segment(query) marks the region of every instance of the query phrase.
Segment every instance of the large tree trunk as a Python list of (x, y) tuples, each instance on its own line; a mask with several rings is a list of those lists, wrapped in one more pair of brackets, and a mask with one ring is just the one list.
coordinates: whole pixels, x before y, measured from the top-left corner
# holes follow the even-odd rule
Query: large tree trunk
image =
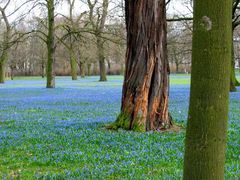
[(46, 72), (47, 78), (47, 83), (46, 87), (49, 88), (55, 88), (55, 80), (54, 63), (55, 46), (54, 33), (54, 0), (49, 0), (47, 1), (48, 15), (48, 29), (47, 46), (48, 53), (47, 68), (47, 74)]
[(169, 80), (169, 66), (167, 58), (166, 37), (166, 19), (165, 0), (150, 0), (146, 1), (144, 0), (134, 1), (126, 0), (126, 15), (127, 37), (126, 68), (123, 89), (121, 113), (114, 125), (129, 130), (142, 131), (157, 130), (161, 130), (169, 128), (173, 125), (168, 110)]
[(97, 50), (99, 63), (100, 79), (99, 81), (107, 81), (106, 72), (105, 60), (104, 51), (103, 40), (99, 37), (97, 41)]
[(208, 180), (224, 180), (224, 169), (226, 145), (227, 127), (229, 96), (230, 71), (231, 45), (231, 17), (232, 1), (226, 0), (211, 1), (207, 0), (196, 0), (194, 3), (194, 14), (193, 37), (192, 72), (189, 114), (188, 119), (186, 135), (186, 141), (184, 165), (184, 179), (189, 180), (195, 179)]

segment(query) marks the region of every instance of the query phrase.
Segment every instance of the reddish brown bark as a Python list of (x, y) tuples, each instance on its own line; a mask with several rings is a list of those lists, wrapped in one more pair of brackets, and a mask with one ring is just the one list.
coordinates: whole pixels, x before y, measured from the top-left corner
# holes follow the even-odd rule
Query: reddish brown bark
[(126, 0), (126, 16), (127, 38), (126, 67), (123, 89), (121, 113), (116, 122), (116, 125), (125, 129), (145, 131), (152, 130), (160, 130), (164, 128), (168, 128), (172, 126), (171, 118), (168, 111), (169, 78), (169, 66), (167, 58), (166, 35), (166, 19), (165, 0), (137, 0), (139, 1)]

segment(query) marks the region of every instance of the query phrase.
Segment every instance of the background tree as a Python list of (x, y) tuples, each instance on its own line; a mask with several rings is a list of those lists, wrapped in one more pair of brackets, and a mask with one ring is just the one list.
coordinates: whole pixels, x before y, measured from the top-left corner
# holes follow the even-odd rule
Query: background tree
[(48, 13), (48, 27), (47, 44), (47, 48), (48, 52), (47, 59), (47, 74), (46, 72), (47, 78), (47, 83), (46, 87), (49, 88), (55, 88), (55, 77), (54, 66), (55, 56), (54, 58), (55, 52), (55, 31), (54, 27), (55, 23), (55, 16), (54, 12), (55, 6), (54, 0), (46, 0), (46, 2)]
[(146, 0), (135, 1), (125, 0), (126, 16), (127, 39), (126, 62), (126, 68), (123, 87), (121, 113), (115, 123), (114, 126), (130, 130), (142, 131), (155, 130), (161, 130), (172, 126), (172, 121), (168, 111), (169, 77), (169, 68), (167, 58), (166, 33), (166, 19), (165, 0), (152, 0), (144, 1)]
[[(89, 24), (93, 30), (93, 32), (96, 38), (96, 42), (98, 58), (99, 63), (100, 77), (100, 81), (107, 81), (106, 72), (105, 61), (104, 46), (104, 42), (103, 35), (106, 21), (108, 12), (109, 0), (103, 0), (101, 4), (101, 6), (97, 6), (98, 1), (96, 0), (95, 0), (92, 2), (91, 0), (87, 0), (88, 5), (89, 9)], [(94, 14), (95, 8), (96, 10), (96, 14)]]
[(191, 87), (189, 113), (187, 126), (184, 165), (184, 179), (202, 179), (206, 180), (215, 179), (224, 179), (224, 170), (226, 143), (227, 129), (228, 110), (230, 74), (231, 42), (232, 29), (231, 28), (232, 3), (227, 0), (214, 1), (202, 0), (194, 1), (194, 15), (193, 38), (193, 54)]
[[(77, 47), (80, 42), (80, 36), (81, 30), (80, 25), (84, 26), (81, 20), (86, 13), (87, 12), (84, 12), (77, 16), (74, 16), (74, 14), (75, 0), (67, 0), (69, 7), (69, 15), (68, 17), (63, 15), (65, 18), (65, 24), (63, 27), (66, 32), (61, 38), (60, 40), (61, 42), (66, 48), (69, 53), (69, 56), (71, 68), (71, 72), (72, 80), (77, 80), (78, 71), (77, 52), (78, 52), (76, 47)], [(83, 64), (82, 62), (79, 64)]]
[[(29, 0), (23, 1), (19, 4), (15, 4), (14, 5), (15, 1), (11, 0), (7, 0), (5, 1), (1, 1), (0, 4), (0, 21), (2, 22), (3, 19), (4, 28), (2, 30), (2, 42), (0, 42), (0, 83), (4, 83), (5, 79), (5, 67), (8, 61), (9, 55), (9, 51), (11, 47), (12, 46), (16, 43), (20, 41), (24, 36), (29, 34), (29, 32), (24, 33), (20, 33), (16, 32), (16, 27), (19, 23), (23, 21), (23, 20), (31, 11), (34, 6), (28, 6), (29, 4), (32, 0)], [(22, 9), (24, 9), (24, 12), (21, 12)], [(13, 3), (15, 8), (10, 8), (13, 7)]]
[(10, 0), (8, 0), (4, 6), (2, 7), (0, 7), (0, 11), (5, 25), (5, 30), (3, 32), (3, 42), (1, 44), (0, 51), (1, 49), (0, 58), (0, 83), (4, 83), (5, 81), (5, 66), (7, 62), (8, 58), (8, 56), (10, 45), (10, 43), (11, 27), (8, 16), (6, 13), (6, 9), (9, 5), (10, 4)]
[(190, 22), (177, 21), (175, 22), (168, 22), (168, 42), (167, 40), (168, 46), (168, 56), (170, 64), (171, 72), (180, 73), (187, 73), (191, 71), (191, 66), (190, 68), (191, 63), (192, 41), (192, 30), (188, 28), (190, 23)]
[(237, 90), (236, 87), (237, 86), (239, 86), (240, 84), (238, 81), (236, 77), (235, 70), (235, 61), (234, 44), (234, 32), (239, 25), (240, 23), (240, 14), (239, 12), (240, 8), (239, 6), (240, 0), (233, 0), (233, 6), (232, 4), (233, 9), (232, 14), (232, 50), (231, 67), (230, 84), (230, 91), (233, 92)]

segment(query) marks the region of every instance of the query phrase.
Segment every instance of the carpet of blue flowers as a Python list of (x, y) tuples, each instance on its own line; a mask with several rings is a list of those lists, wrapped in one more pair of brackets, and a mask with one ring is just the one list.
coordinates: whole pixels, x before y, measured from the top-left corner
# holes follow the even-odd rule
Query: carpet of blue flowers
[[(164, 133), (150, 132), (146, 133), (128, 132), (121, 130), (117, 132), (105, 130), (102, 126), (115, 120), (120, 109), (122, 77), (118, 76), (111, 76), (108, 82), (98, 82), (98, 77), (89, 77), (72, 82), (69, 77), (56, 78), (56, 89), (45, 89), (45, 80), (38, 78), (26, 78), (8, 81), (4, 85), (0, 85), (0, 179), (6, 179), (123, 179), (181, 179), (182, 173), (185, 131), (174, 133)], [(231, 93), (231, 102), (230, 106), (226, 170), (226, 179), (240, 179), (240, 89), (235, 93)], [(170, 111), (176, 123), (186, 126), (189, 94), (189, 75), (173, 75), (171, 78)]]

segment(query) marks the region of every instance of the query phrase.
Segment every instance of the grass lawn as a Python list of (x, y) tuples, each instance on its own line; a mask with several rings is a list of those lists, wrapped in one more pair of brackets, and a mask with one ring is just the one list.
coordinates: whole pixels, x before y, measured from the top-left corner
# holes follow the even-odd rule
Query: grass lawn
[[(122, 76), (110, 76), (108, 82), (98, 82), (98, 77), (89, 77), (73, 82), (70, 77), (57, 77), (55, 89), (45, 89), (45, 81), (39, 77), (24, 78), (20, 77), (13, 81), (7, 81), (5, 85), (0, 85), (0, 179), (6, 179), (118, 179), (181, 179), (182, 175), (185, 130), (178, 133), (158, 133), (154, 132), (142, 133), (131, 132), (120, 130), (116, 132), (104, 130), (103, 125), (114, 121), (120, 109)], [(236, 179), (240, 178), (240, 89), (236, 92), (230, 94), (231, 102), (230, 107), (226, 170), (226, 179)], [(186, 126), (189, 95), (190, 75), (171, 75), (170, 111), (176, 123)]]

